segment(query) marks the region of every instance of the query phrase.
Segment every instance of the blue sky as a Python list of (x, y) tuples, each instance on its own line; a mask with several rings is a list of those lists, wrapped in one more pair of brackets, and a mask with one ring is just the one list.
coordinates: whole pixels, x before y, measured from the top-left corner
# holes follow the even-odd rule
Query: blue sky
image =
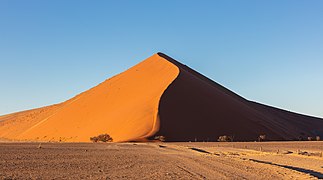
[(0, 0), (0, 114), (8, 113), (48, 105), (66, 100), (81, 92), (90, 88), (110, 77), (125, 70), (157, 52), (161, 51), (189, 66), (248, 99), (289, 110), (311, 115), (323, 117), (323, 1), (289, 1), (285, 0), (257, 1), (193, 1), (183, 0), (155, 1), (148, 0), (134, 1), (33, 1)]

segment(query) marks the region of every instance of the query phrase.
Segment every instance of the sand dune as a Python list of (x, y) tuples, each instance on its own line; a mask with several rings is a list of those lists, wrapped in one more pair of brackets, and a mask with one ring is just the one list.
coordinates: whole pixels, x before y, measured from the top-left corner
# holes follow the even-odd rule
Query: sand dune
[[(179, 72), (177, 67), (156, 54), (128, 70), (79, 95), (72, 99), (59, 105), (45, 115), (35, 115), (31, 121), (26, 117), (30, 114), (40, 110), (35, 110), (22, 113), (23, 118), (15, 114), (0, 123), (0, 137), (17, 140), (61, 141), (76, 142), (88, 142), (90, 137), (105, 133), (111, 134), (115, 142), (134, 140), (142, 140), (153, 135), (159, 129), (158, 110), (159, 100), (163, 92), (167, 87), (177, 76)], [(44, 108), (39, 111), (45, 111), (49, 108)]]
[(310, 136), (323, 135), (323, 119), (310, 117), (281, 110), (256, 103), (250, 102), (186, 66), (163, 54), (158, 53), (126, 71), (75, 97), (65, 102), (55, 105), (8, 115), (0, 117), (0, 138), (13, 140), (44, 141), (88, 142), (90, 137), (105, 133), (111, 135), (115, 142), (130, 141), (145, 141), (150, 137), (157, 135), (165, 136), (167, 141), (215, 141), (219, 135), (234, 135), (236, 141), (254, 141), (261, 134), (265, 134), (269, 140), (288, 140), (295, 139), (301, 136), (305, 137)]

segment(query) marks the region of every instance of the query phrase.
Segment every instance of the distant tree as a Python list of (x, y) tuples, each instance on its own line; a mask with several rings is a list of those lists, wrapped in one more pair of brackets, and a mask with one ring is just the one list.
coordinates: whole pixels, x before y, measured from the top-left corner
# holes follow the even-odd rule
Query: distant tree
[(320, 136), (316, 136), (316, 141), (320, 141), (320, 139), (321, 141)]
[(101, 142), (99, 141), (104, 142), (113, 142), (113, 139), (110, 135), (106, 134), (100, 134), (102, 135), (95, 136), (90, 138), (91, 141), (94, 142)]
[(167, 140), (166, 139), (165, 136), (155, 136), (154, 139), (155, 140), (163, 142)]
[(259, 135), (258, 140), (259, 142), (267, 140), (266, 139), (266, 135)]
[(235, 137), (231, 136), (223, 135), (224, 136), (219, 136), (218, 140), (216, 141), (223, 142), (232, 142), (234, 138)]

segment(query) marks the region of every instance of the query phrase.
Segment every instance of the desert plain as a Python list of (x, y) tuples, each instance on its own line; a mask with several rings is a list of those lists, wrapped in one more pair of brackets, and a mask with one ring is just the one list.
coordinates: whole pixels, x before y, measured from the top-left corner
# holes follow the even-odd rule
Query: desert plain
[(0, 179), (323, 179), (323, 159), (322, 155), (323, 147), (323, 142), (302, 142), (171, 142), (167, 143), (157, 142), (148, 142), (138, 143), (134, 142), (124, 143), (48, 143), (4, 142), (0, 143)]

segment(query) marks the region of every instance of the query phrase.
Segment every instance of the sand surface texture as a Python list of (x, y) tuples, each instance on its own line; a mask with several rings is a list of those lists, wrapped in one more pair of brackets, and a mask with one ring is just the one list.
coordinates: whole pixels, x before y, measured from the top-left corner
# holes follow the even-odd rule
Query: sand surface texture
[[(95, 144), (87, 143), (43, 143), (39, 149), (39, 143), (0, 143), (0, 179), (12, 178), (25, 179), (35, 179), (39, 178), (44, 179), (128, 179), (314, 179), (323, 178), (323, 158), (315, 155), (299, 155), (292, 149), (300, 149), (314, 154), (323, 148), (323, 142), (316, 143), (308, 142), (293, 142), (291, 143), (278, 143), (274, 144), (266, 143), (191, 143), (123, 143), (103, 144), (99, 143)], [(275, 150), (278, 146), (282, 153), (269, 152), (271, 148)], [(262, 147), (263, 151), (252, 150), (256, 147)], [(293, 152), (289, 153), (284, 152), (289, 150)]]

